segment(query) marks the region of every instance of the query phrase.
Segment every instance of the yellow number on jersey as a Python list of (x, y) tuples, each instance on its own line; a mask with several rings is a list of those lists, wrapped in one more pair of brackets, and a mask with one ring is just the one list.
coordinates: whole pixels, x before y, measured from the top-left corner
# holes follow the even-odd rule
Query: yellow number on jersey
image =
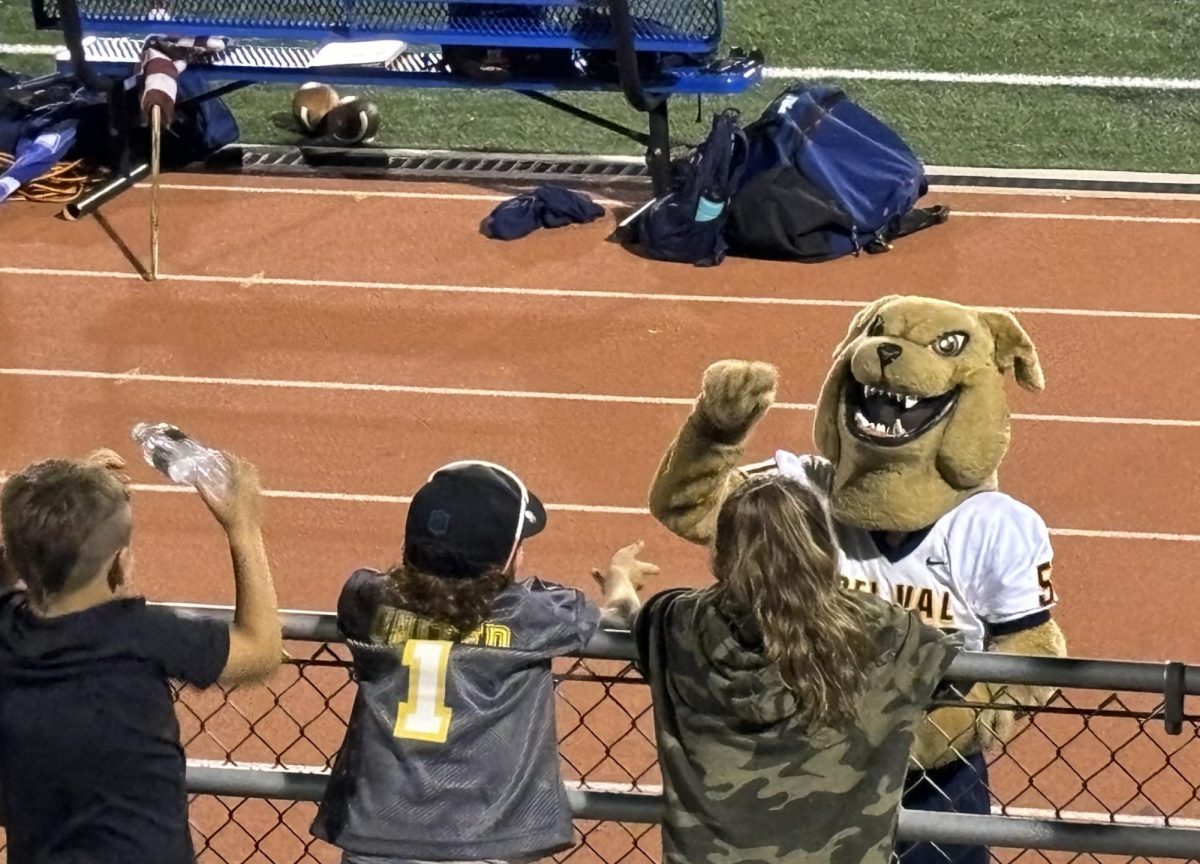
[(402, 661), (409, 671), (408, 701), (399, 703), (394, 737), (441, 743), (446, 743), (452, 712), (445, 704), (446, 680), (449, 657), (452, 643), (448, 641), (409, 640), (406, 644)]

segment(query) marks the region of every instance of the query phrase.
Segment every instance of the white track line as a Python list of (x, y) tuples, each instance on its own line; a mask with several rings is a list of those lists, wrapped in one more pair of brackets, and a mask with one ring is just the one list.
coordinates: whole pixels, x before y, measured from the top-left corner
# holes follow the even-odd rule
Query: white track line
[(829, 79), (961, 84), (992, 84), (1008, 86), (1085, 88), (1094, 89), (1139, 89), (1185, 91), (1200, 90), (1200, 79), (1135, 76), (1051, 75), (1016, 73), (972, 73), (914, 70), (885, 70), (850, 68), (808, 67), (766, 67), (763, 78), (797, 80)]
[[(115, 373), (80, 370), (17, 368), (0, 368), (0, 376), (58, 378), (112, 381), (123, 383), (135, 382), (261, 388), (384, 393), (422, 395), (580, 402), (690, 406), (695, 399), (682, 398), (539, 391), (531, 391), (327, 381), (320, 381), (150, 374), (137, 372)], [(815, 406), (798, 403), (782, 403), (778, 407), (795, 410), (811, 410)]]
[[(298, 491), (294, 490), (262, 490), (262, 497), (289, 500), (400, 505), (411, 504), (411, 496), (378, 495), (351, 493)], [(1049, 528), (1050, 535), (1096, 539), (1139, 540), (1165, 542), (1200, 543), (1200, 534), (1186, 534), (1089, 529)], [(609, 515), (636, 516), (650, 516), (648, 508), (619, 506), (565, 503), (544, 503), (546, 511)], [(130, 488), (136, 492), (179, 494), (196, 494), (192, 487), (161, 484), (131, 484)]]
[(1158, 172), (1135, 172), (1114, 170), (1043, 168), (1015, 168), (960, 166), (937, 166), (931, 165), (926, 167), (929, 173), (979, 177), (993, 179), (1031, 179), (1100, 182), (1200, 184), (1200, 174), (1193, 174)]
[(1192, 217), (1164, 217), (1053, 213), (990, 211), (968, 211), (951, 209), (951, 216), (1002, 219), (1069, 221), (1083, 221), (1154, 224), (1174, 224), (1189, 225), (1200, 224), (1200, 218)]
[(1050, 533), (1061, 536), (1100, 539), (1148, 540), (1155, 541), (1180, 542), (1200, 542), (1200, 535), (1153, 532), (1135, 532), (1112, 530), (1071, 529), (1061, 529), (1050, 529)]
[(23, 43), (15, 44), (0, 44), (0, 54), (4, 54), (38, 56), (54, 56), (62, 49), (58, 46)]
[[(215, 610), (220, 612), (231, 613), (236, 607), (226, 604), (215, 604), (167, 601), (146, 601), (151, 605), (168, 606), (176, 609), (193, 610)], [(284, 608), (277, 610), (283, 614), (293, 614), (309, 616), (329, 616), (336, 615), (334, 611), (326, 610)]]
[(1200, 420), (1196, 420), (1165, 418), (1139, 418), (1074, 415), (1060, 415), (1033, 413), (1012, 413), (1012, 418), (1019, 420), (1033, 422), (1056, 422), (1101, 425), (1121, 425), (1188, 428), (1200, 428)]
[[(503, 295), (575, 299), (638, 300), (661, 302), (705, 303), (796, 307), (861, 309), (872, 300), (846, 300), (697, 294), (649, 293), (609, 290), (542, 289), (513, 287), (404, 283), (275, 277), (258, 274), (243, 276), (226, 276), (160, 273), (160, 283), (185, 282), (231, 285), (243, 288), (270, 286), (313, 288), (332, 288), (461, 294)], [(1200, 313), (1140, 311), (1073, 308), (1006, 306), (1011, 312), (1028, 315), (1184, 321), (1200, 321)], [(119, 280), (145, 282), (139, 274), (117, 271), (73, 270), (52, 268), (0, 267), (0, 274)]]
[[(331, 492), (319, 492), (288, 490), (262, 490), (263, 497), (286, 500), (317, 501), (323, 502), (404, 505), (411, 503), (411, 496), (383, 495)], [(549, 511), (610, 515), (629, 515), (642, 516), (649, 515), (649, 509), (637, 507), (560, 503), (544, 503), (545, 509)], [(195, 490), (190, 487), (160, 484), (130, 484), (130, 488), (136, 492), (179, 494), (194, 494)]]
[[(334, 197), (349, 198), (359, 201), (370, 199), (392, 199), (467, 202), (503, 202), (513, 195), (385, 190), (356, 190), (293, 186), (248, 186), (215, 184), (161, 183), (160, 188), (177, 191), (200, 192), (226, 192), (242, 194), (271, 194), (316, 197)], [(1003, 219), (1020, 219), (1161, 224), (1200, 224), (1200, 218), (1056, 213), (1036, 213), (993, 211), (971, 211), (952, 208), (951, 216)], [(596, 202), (608, 207), (627, 206), (637, 202), (597, 197)], [(944, 192), (952, 191), (966, 193), (968, 188), (944, 186), (936, 188)], [(1060, 190), (1051, 190), (1057, 197), (1069, 197), (1072, 192)], [(138, 184), (135, 188), (149, 190), (149, 181)], [(1111, 197), (1106, 193), (1097, 193), (1094, 198)], [(1144, 198), (1127, 192), (1127, 196)], [(1200, 200), (1199, 195), (1192, 197)]]
[[(1065, 201), (1075, 199), (1115, 199), (1144, 201), (1149, 200), (1167, 202), (1200, 202), (1200, 193), (1169, 193), (1111, 190), (1068, 189), (1051, 187), (1033, 188), (932, 184), (929, 188), (929, 194), (936, 195), (945, 193), (978, 196), (988, 195), (997, 196), (1044, 198), (1055, 198)], [(957, 212), (952, 206), (951, 215)]]
[[(454, 387), (285, 379), (272, 379), (154, 374), (131, 371), (121, 373), (81, 370), (0, 367), (0, 377), (16, 377), (110, 381), (121, 383), (143, 383), (273, 389), (423, 395), (480, 398), (691, 407), (695, 397), (671, 397)], [(1200, 428), (1200, 420), (1014, 413), (1013, 418), (1021, 421), (1072, 423), (1088, 425), (1117, 425), (1184, 428)], [(810, 412), (816, 409), (813, 403), (777, 402), (772, 406), (776, 410)]]
[[(327, 197), (343, 197), (361, 200), (378, 198), (393, 199), (443, 201), (500, 202), (509, 200), (513, 195), (473, 193), (445, 193), (387, 190), (364, 190), (330, 189), (310, 187), (258, 186), (237, 186), (176, 183), (161, 183), (159, 188), (180, 191), (217, 192), (231, 192), (241, 194), (270, 194)], [(595, 198), (596, 202), (605, 206), (624, 206), (630, 203), (613, 199)], [(149, 190), (151, 185), (148, 181), (137, 184), (134, 188)]]

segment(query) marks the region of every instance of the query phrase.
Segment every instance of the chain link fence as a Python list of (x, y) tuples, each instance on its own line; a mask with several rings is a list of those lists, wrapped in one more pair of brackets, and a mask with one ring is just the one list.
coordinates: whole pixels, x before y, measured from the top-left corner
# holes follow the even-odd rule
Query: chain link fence
[[(1004, 747), (988, 756), (993, 813), (1090, 822), (1200, 827), (1200, 715), (1185, 709), (1180, 735), (1168, 735), (1163, 720), (1163, 697), (1140, 693), (1059, 690), (1045, 707), (1031, 713)], [(355, 695), (346, 646), (330, 642), (291, 641), (286, 646), (291, 657), (267, 684), (233, 690), (181, 688), (177, 692), (177, 710), (188, 759), (193, 764), (250, 766), (263, 769), (326, 770), (339, 748)], [(628, 661), (565, 657), (555, 663), (558, 732), (564, 778), (591, 790), (657, 793), (661, 782), (654, 743), (653, 716), (649, 689)], [(312, 802), (194, 795), (191, 804), (191, 822), (199, 862), (298, 864), (341, 861), (339, 851), (311, 837), (309, 829), (316, 807)], [(646, 864), (660, 860), (661, 842), (658, 828), (650, 824), (576, 820), (577, 846), (555, 858), (566, 863)], [(1112, 864), (1151, 859), (992, 848), (993, 860), (1029, 864), (1076, 862)]]

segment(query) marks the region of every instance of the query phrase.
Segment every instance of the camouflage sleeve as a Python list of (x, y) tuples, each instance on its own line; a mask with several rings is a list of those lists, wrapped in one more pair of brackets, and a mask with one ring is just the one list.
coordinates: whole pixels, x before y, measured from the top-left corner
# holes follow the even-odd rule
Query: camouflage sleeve
[(904, 612), (902, 621), (898, 628), (899, 633), (894, 658), (897, 678), (902, 690), (916, 704), (926, 704), (936, 691), (953, 659), (962, 649), (963, 643), (961, 634), (948, 634), (924, 624), (914, 612)]
[(637, 651), (636, 667), (643, 677), (648, 677), (650, 664), (650, 632), (655, 619), (664, 615), (671, 599), (689, 591), (685, 588), (675, 588), (662, 591), (652, 596), (639, 610), (631, 627)]

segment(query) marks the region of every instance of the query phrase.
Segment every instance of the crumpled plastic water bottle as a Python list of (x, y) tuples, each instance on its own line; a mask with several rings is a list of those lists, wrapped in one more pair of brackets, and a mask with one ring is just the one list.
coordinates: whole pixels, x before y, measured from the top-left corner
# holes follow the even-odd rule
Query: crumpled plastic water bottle
[(142, 423), (136, 424), (132, 431), (132, 438), (140, 446), (146, 462), (166, 475), (176, 483), (195, 486), (206, 492), (212, 499), (221, 500), (229, 493), (230, 466), (223, 454), (189, 437), (177, 427), (166, 423)]

